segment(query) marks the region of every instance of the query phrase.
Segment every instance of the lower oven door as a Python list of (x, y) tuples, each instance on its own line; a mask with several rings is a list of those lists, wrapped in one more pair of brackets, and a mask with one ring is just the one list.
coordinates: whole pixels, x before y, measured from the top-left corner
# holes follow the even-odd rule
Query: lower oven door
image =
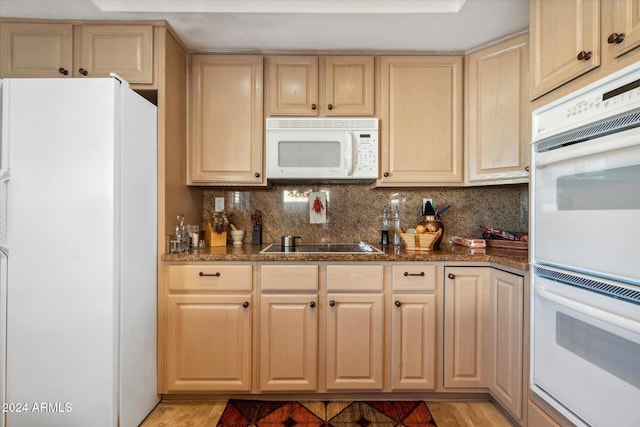
[(640, 213), (640, 126), (629, 130), (542, 152), (535, 152), (534, 184), (531, 203), (533, 214), (532, 233), (533, 237), (532, 258), (543, 263), (565, 267), (616, 280), (640, 282), (640, 258), (637, 253), (640, 240), (640, 228), (638, 224)]
[[(612, 290), (618, 284), (553, 268), (535, 266), (533, 272), (533, 286), (532, 379), (532, 389), (544, 399), (578, 425), (599, 426), (636, 427), (640, 425), (640, 306), (578, 287), (585, 285), (589, 287)], [(620, 293), (635, 296), (640, 302), (640, 290), (620, 283)]]

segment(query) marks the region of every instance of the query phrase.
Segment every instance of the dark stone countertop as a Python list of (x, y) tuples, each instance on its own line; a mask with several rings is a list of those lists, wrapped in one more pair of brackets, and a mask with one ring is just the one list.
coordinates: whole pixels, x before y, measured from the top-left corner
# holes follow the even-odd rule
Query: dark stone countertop
[(167, 253), (161, 256), (162, 261), (188, 262), (228, 262), (255, 261), (266, 262), (270, 261), (279, 262), (342, 262), (364, 261), (379, 262), (476, 262), (480, 263), (487, 262), (499, 264), (525, 271), (529, 269), (528, 250), (505, 249), (489, 247), (483, 250), (471, 250), (462, 246), (442, 243), (438, 249), (431, 251), (412, 251), (390, 245), (374, 245), (383, 250), (383, 254), (369, 254), (359, 253), (355, 254), (335, 253), (277, 253), (263, 254), (259, 252), (269, 244), (259, 245), (244, 244), (240, 246), (208, 247), (181, 253)]

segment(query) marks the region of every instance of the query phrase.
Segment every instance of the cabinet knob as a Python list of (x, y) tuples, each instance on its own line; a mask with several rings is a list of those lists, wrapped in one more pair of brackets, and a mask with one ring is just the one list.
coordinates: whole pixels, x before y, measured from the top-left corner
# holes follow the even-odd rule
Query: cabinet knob
[(619, 33), (615, 33), (615, 32), (608, 36), (607, 42), (610, 44), (620, 44), (625, 38), (625, 34), (623, 33)]
[(309, 305), (311, 308), (315, 308), (316, 304), (316, 302), (315, 301), (311, 301), (309, 304)]
[(389, 176), (389, 172), (384, 172), (383, 175), (384, 177), (388, 177)]
[(255, 172), (254, 176), (257, 178), (258, 178), (262, 175), (258, 172)]
[(250, 304), (248, 303), (250, 302), (247, 301), (243, 302), (242, 306), (245, 308), (248, 308)]
[(328, 104), (327, 108), (329, 109), (327, 110), (332, 110), (333, 109), (333, 105), (332, 104)]
[(311, 109), (314, 110), (318, 109), (317, 108), (317, 106), (315, 103), (311, 105)]
[(81, 68), (78, 70), (81, 75), (86, 76), (88, 75), (88, 71), (86, 69), (82, 68)]
[(334, 307), (336, 303), (335, 302), (334, 300), (330, 300), (329, 303), (330, 306), (333, 307)]
[(449, 273), (448, 276), (448, 278), (453, 280), (453, 278), (454, 280), (456, 276), (452, 273)]
[(66, 68), (60, 67), (58, 70), (60, 74), (66, 75), (65, 76), (69, 74), (68, 70), (64, 69)]
[(592, 52), (591, 52), (582, 51), (578, 53), (577, 58), (578, 60), (582, 61), (586, 61), (590, 60), (592, 56)]
[(402, 303), (400, 301), (396, 300), (394, 304), (395, 304), (396, 307), (401, 307)]

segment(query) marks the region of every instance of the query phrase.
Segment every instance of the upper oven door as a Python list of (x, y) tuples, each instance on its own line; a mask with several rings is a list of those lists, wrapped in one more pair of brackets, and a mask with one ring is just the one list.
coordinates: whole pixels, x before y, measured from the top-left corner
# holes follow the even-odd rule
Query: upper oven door
[(540, 152), (536, 146), (533, 153), (535, 167), (533, 171), (532, 211), (533, 215), (532, 232), (533, 236), (532, 257), (534, 261), (587, 272), (599, 276), (638, 283), (640, 279), (640, 260), (638, 249), (640, 242), (640, 126), (624, 131), (571, 145)]

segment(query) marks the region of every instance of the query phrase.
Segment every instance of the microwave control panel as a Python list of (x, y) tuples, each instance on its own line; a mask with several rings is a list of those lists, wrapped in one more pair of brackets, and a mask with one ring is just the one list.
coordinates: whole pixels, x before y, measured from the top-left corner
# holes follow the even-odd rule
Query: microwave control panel
[(378, 170), (378, 142), (375, 133), (358, 133), (355, 142), (355, 155), (354, 176), (364, 176), (368, 177), (373, 176), (377, 176)]

